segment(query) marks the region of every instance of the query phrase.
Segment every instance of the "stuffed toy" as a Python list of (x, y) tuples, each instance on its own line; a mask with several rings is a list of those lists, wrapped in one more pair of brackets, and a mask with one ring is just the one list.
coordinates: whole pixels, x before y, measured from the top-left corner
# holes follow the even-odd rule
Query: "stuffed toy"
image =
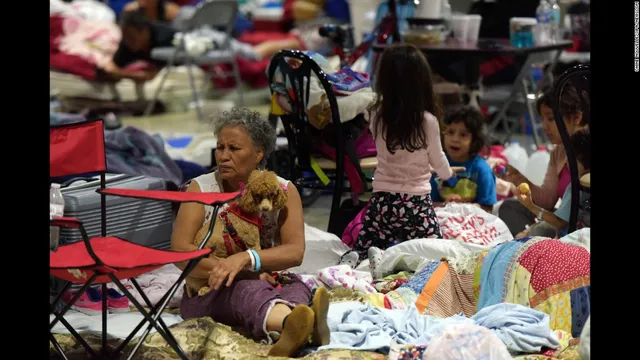
[[(275, 173), (270, 171), (254, 170), (250, 176), (247, 185), (241, 184), (242, 194), (240, 198), (225, 209), (221, 210), (215, 220), (216, 222), (213, 233), (205, 246), (213, 250), (210, 257), (225, 258), (237, 253), (251, 249), (260, 250), (261, 233), (263, 218), (263, 213), (282, 209), (287, 203), (288, 195), (285, 185), (280, 184)], [(197, 293), (200, 297), (206, 294), (211, 290), (207, 285), (209, 279), (199, 279), (191, 277), (186, 277), (187, 295), (191, 296)], [(211, 218), (201, 228), (196, 235), (193, 242), (197, 247), (206, 235), (209, 229)]]

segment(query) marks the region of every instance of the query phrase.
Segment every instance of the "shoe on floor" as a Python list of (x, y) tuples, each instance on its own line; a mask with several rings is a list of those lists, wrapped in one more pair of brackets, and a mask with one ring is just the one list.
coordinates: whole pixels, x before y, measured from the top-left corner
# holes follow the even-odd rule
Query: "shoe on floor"
[(330, 332), (327, 321), (327, 318), (329, 306), (329, 295), (325, 287), (318, 287), (315, 292), (312, 303), (312, 309), (314, 312), (314, 326), (312, 336), (312, 346), (319, 346), (328, 345), (330, 341)]
[(307, 344), (314, 328), (314, 313), (312, 309), (305, 305), (297, 305), (291, 312), (287, 318), (283, 329), (277, 342), (273, 345), (268, 354), (270, 356), (291, 357), (300, 349)]
[[(94, 289), (90, 288), (82, 294), (70, 308), (84, 314), (92, 316), (97, 315), (101, 315), (102, 311), (102, 301), (101, 297), (99, 293), (94, 291), (89, 291)], [(63, 296), (62, 301), (65, 303), (69, 303), (76, 294), (76, 292), (72, 291), (67, 291)]]
[(107, 293), (108, 308), (110, 312), (114, 313), (118, 313), (129, 312), (130, 310), (129, 304), (129, 300), (124, 294), (120, 293), (117, 289), (113, 288), (108, 288)]

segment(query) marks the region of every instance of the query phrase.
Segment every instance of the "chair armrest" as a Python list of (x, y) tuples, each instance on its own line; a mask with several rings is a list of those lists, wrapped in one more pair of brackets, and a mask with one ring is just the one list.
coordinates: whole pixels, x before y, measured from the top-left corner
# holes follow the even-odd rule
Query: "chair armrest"
[(240, 192), (226, 193), (213, 193), (209, 192), (205, 193), (169, 191), (157, 190), (142, 190), (113, 188), (101, 189), (96, 190), (98, 193), (106, 195), (163, 201), (177, 202), (179, 203), (194, 202), (212, 206), (221, 205), (234, 200), (240, 196)]
[(69, 228), (78, 228), (82, 226), (82, 224), (80, 220), (76, 218), (68, 217), (59, 217), (50, 220), (50, 226), (62, 227)]

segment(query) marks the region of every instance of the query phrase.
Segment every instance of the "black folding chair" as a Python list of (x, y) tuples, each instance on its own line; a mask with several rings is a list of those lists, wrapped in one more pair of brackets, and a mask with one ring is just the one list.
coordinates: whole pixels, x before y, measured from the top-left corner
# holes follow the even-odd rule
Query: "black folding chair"
[[(571, 176), (571, 194), (580, 194), (580, 191), (590, 193), (590, 173), (579, 179), (578, 171), (577, 160), (571, 144), (569, 135), (560, 110), (560, 105), (562, 97), (565, 93), (565, 86), (570, 84), (575, 88), (580, 99), (583, 117), (590, 128), (590, 65), (578, 65), (568, 70), (560, 76), (555, 85), (552, 105), (555, 119), (565, 149), (567, 154), (569, 169)], [(568, 230), (568, 234), (576, 230), (578, 217), (578, 208), (590, 212), (590, 200), (586, 199), (581, 205), (580, 196), (571, 196), (571, 209)]]
[[(160, 316), (182, 282), (202, 258), (208, 255), (212, 250), (203, 248), (213, 232), (215, 222), (211, 222), (207, 235), (196, 251), (180, 252), (154, 249), (133, 243), (117, 237), (107, 235), (106, 208), (105, 196), (117, 196), (183, 203), (196, 202), (213, 207), (215, 217), (220, 206), (238, 197), (240, 193), (196, 193), (186, 192), (105, 188), (106, 159), (105, 155), (103, 121), (100, 120), (50, 127), (50, 176), (55, 177), (96, 172), (100, 173), (101, 215), (101, 236), (90, 238), (80, 220), (66, 217), (51, 220), (51, 226), (79, 229), (83, 241), (62, 245), (50, 254), (50, 275), (68, 281), (49, 308), (55, 318), (50, 324), (50, 330), (60, 321), (93, 358), (119, 358), (123, 349), (147, 322), (147, 328), (127, 358), (132, 359), (153, 327), (165, 339), (182, 360), (188, 359)], [(92, 284), (101, 284), (102, 294), (102, 346), (99, 357), (63, 316), (77, 300)], [(112, 354), (107, 354), (107, 285), (110, 281), (114, 283), (137, 309), (144, 318)], [(134, 278), (170, 263), (189, 262), (180, 277), (154, 307)], [(68, 291), (73, 283), (84, 285), (58, 312), (58, 304), (62, 302), (63, 294)], [(129, 279), (150, 310), (146, 310), (122, 283), (123, 279)], [(69, 359), (51, 331), (50, 340), (56, 350), (64, 359)]]
[[(288, 95), (291, 106), (290, 113), (280, 116), (285, 129), (290, 157), (290, 173), (296, 186), (303, 188), (326, 190), (333, 190), (333, 197), (328, 228), (328, 232), (341, 236), (344, 229), (340, 217), (340, 203), (343, 192), (351, 192), (351, 186), (345, 186), (345, 166), (344, 155), (349, 153), (351, 158), (355, 157), (355, 150), (351, 151), (347, 148), (351, 139), (345, 133), (345, 126), (341, 121), (336, 97), (325, 73), (316, 62), (303, 52), (295, 50), (281, 50), (272, 57), (268, 70), (268, 78), (272, 93), (274, 93), (275, 75), (278, 70), (283, 78), (276, 81), (288, 86)], [(310, 82), (312, 74), (317, 77), (326, 95), (331, 111), (331, 123), (333, 127), (335, 147), (335, 161), (325, 158), (318, 158), (316, 163), (319, 168), (326, 172), (329, 179), (333, 180), (327, 185), (322, 184), (316, 176), (309, 176), (304, 173), (314, 173), (312, 166), (313, 140), (312, 128), (309, 124), (307, 110), (309, 104)], [(376, 169), (378, 160), (374, 157), (357, 160), (353, 164), (361, 175), (363, 169)], [(367, 189), (367, 182), (371, 179), (363, 178), (363, 184)], [(353, 202), (358, 202), (356, 197)]]

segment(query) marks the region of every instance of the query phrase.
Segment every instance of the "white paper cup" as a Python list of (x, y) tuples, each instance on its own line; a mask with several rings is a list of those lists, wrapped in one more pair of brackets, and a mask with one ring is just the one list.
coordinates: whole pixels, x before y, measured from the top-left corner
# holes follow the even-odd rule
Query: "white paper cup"
[(462, 14), (458, 15), (459, 14), (453, 14), (451, 20), (452, 29), (454, 34), (454, 39), (460, 43), (464, 43), (467, 41), (469, 26), (469, 20), (467, 16)]
[(419, 2), (414, 11), (414, 16), (418, 18), (436, 19), (441, 18), (441, 12), (442, 0), (424, 0)]
[(467, 15), (468, 19), (467, 42), (475, 44), (478, 40), (480, 27), (482, 18), (480, 15)]

